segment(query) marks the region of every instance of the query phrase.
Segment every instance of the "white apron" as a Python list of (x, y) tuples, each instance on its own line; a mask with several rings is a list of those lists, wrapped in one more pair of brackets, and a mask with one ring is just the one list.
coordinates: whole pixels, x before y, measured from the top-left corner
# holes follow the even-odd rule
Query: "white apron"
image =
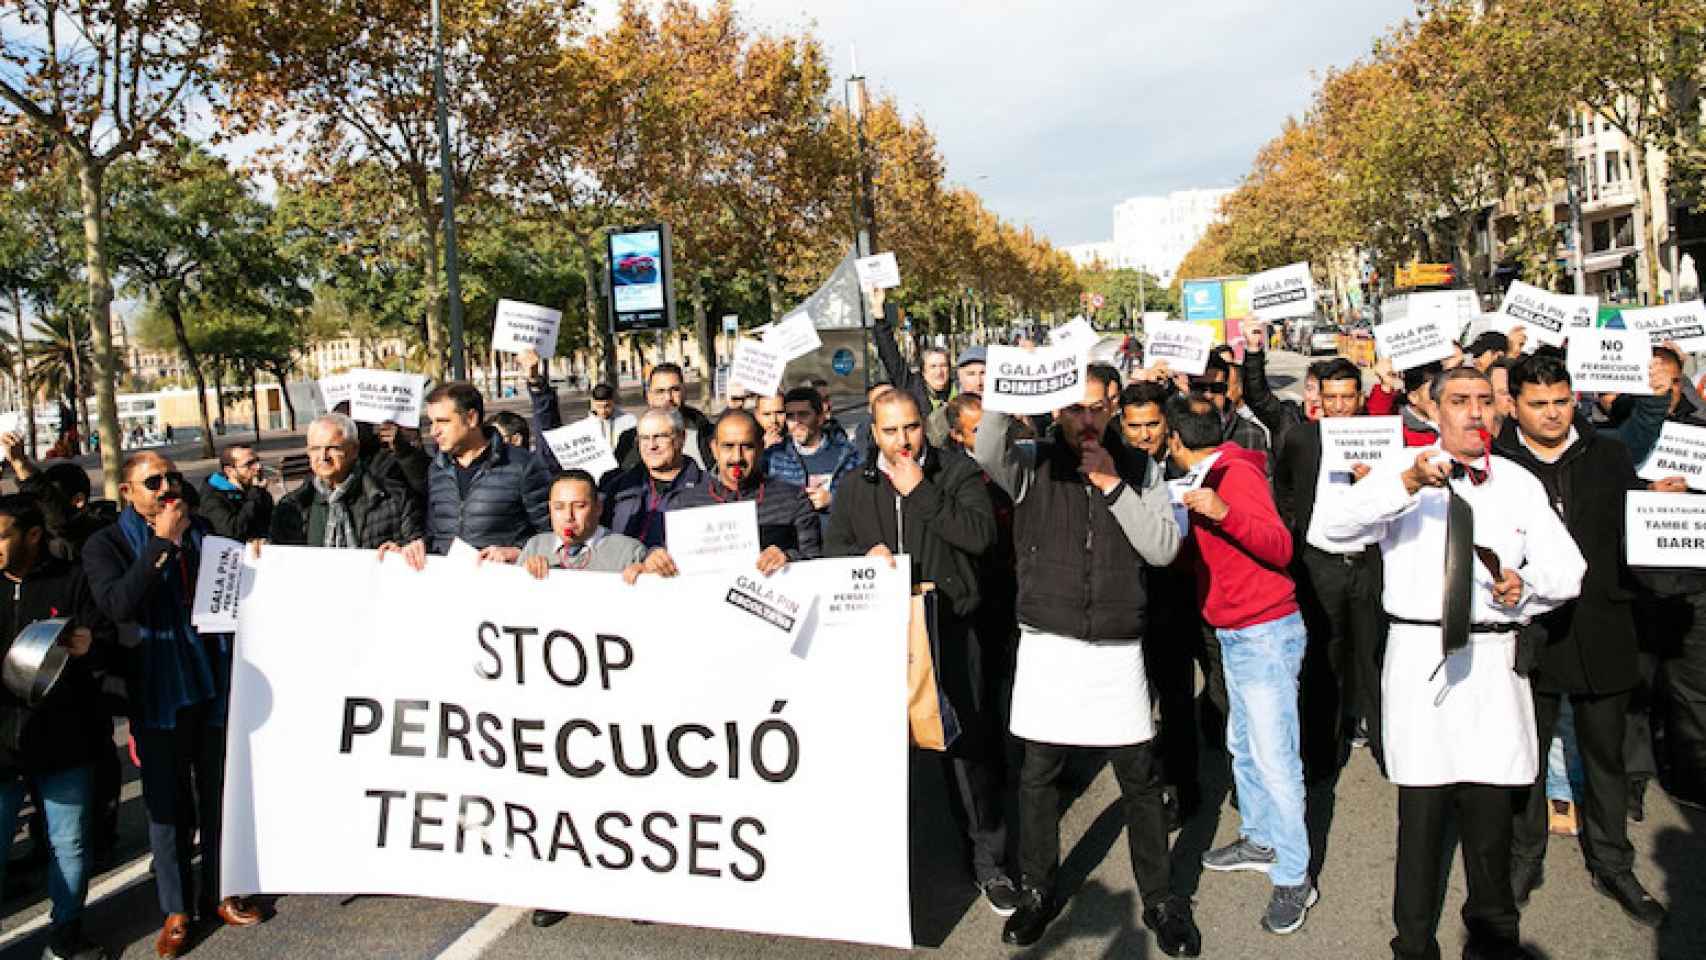
[(1382, 677), (1382, 714), (1386, 765), (1391, 781), (1402, 786), (1436, 786), (1455, 783), (1525, 786), (1533, 783), (1538, 775), (1537, 736), (1529, 681), (1514, 672), (1515, 634), (1471, 634), (1469, 645), (1453, 654), (1435, 674), (1441, 660), (1440, 630), (1436, 627), (1393, 624), (1389, 632)]
[(1093, 642), (1049, 633), (1021, 624), (1011, 708), (1010, 731), (1025, 740), (1062, 745), (1101, 747), (1123, 746), (1149, 741), (1155, 734), (1141, 641)]

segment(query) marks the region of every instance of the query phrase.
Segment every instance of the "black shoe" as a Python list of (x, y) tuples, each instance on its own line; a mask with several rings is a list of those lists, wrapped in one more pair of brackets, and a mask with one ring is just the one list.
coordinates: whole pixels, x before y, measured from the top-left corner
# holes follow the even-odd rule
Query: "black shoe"
[(531, 925), (537, 928), (547, 928), (555, 925), (563, 920), (568, 916), (567, 912), (539, 909), (535, 909), (530, 918)]
[(1645, 778), (1630, 779), (1628, 793), (1627, 816), (1629, 821), (1639, 823), (1646, 819), (1645, 802), (1646, 794), (1649, 781)]
[(1177, 832), (1182, 829), (1183, 821), (1183, 815), (1179, 798), (1177, 792), (1174, 788), (1168, 787), (1162, 790), (1162, 800), (1163, 808), (1166, 813), (1169, 833)]
[(90, 941), (83, 936), (74, 922), (65, 929), (50, 932), (48, 943), (42, 954), (42, 960), (110, 960), (112, 954), (104, 948)]
[(1174, 896), (1155, 907), (1146, 908), (1143, 913), (1143, 923), (1156, 934), (1157, 945), (1163, 954), (1174, 957), (1198, 957), (1201, 951), (1201, 933), (1194, 921), (1191, 904), (1188, 898)]
[(1002, 936), (1003, 942), (1017, 946), (1028, 946), (1037, 942), (1042, 936), (1054, 915), (1053, 896), (1027, 884), (1021, 888), (1017, 908), (1004, 925)]
[(1013, 915), (1020, 903), (1020, 891), (1011, 879), (1002, 873), (978, 883), (979, 889), (992, 911), (998, 916), (1007, 917)]
[(1592, 880), (1594, 888), (1617, 903), (1631, 919), (1645, 926), (1655, 928), (1663, 922), (1668, 911), (1649, 894), (1630, 871), (1613, 875), (1592, 874)]
[(1515, 902), (1518, 907), (1526, 906), (1530, 899), (1532, 892), (1543, 884), (1543, 861), (1521, 858), (1513, 858), (1510, 873), (1513, 894)]

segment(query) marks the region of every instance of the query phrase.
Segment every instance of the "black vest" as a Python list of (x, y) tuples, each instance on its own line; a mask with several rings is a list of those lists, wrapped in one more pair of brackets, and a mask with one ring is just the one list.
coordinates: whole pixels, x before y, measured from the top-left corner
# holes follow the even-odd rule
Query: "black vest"
[[(1079, 473), (1076, 454), (1056, 436), (1037, 444), (1037, 468), (1023, 499), (1014, 508), (1014, 531), (1019, 589), (1017, 611), (1020, 622), (1042, 631), (1087, 640), (1127, 640), (1141, 637), (1145, 627), (1144, 563), (1112, 513), (1104, 496)], [(1122, 445), (1108, 447), (1120, 476), (1136, 491), (1141, 490), (1149, 462), (1147, 457)]]

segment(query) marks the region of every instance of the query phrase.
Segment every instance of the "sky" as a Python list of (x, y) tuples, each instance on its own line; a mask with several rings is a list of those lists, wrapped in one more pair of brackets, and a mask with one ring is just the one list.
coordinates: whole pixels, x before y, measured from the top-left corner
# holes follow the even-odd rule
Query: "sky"
[(977, 191), (993, 211), (1019, 225), (1029, 224), (1059, 245), (1112, 239), (1112, 207), (1124, 198), (1188, 188), (1237, 185), (1260, 146), (1277, 133), (1285, 119), (1306, 109), (1320, 73), (1365, 55), (1378, 35), (1414, 11), (1414, 0), (1195, 0), (1185, 3), (1125, 0), (735, 0), (756, 27), (797, 28), (812, 24), (842, 77), (848, 76), (852, 50), (874, 91), (893, 93), (905, 111), (922, 116), (937, 136), (952, 181)]

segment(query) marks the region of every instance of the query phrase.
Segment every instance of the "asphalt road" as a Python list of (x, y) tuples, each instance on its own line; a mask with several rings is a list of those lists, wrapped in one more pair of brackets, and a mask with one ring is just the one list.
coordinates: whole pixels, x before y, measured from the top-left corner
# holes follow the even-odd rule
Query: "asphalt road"
[[(531, 958), (889, 958), (899, 951), (576, 916), (549, 930), (532, 929), (522, 908), (392, 897), (283, 896), (272, 903), (273, 917), (258, 929), (207, 929), (190, 955), (202, 958)], [(1157, 955), (1142, 921), (1123, 839), (1118, 791), (1108, 771), (1083, 770), (1086, 786), (1063, 818), (1063, 881), (1074, 895), (1041, 944), (1015, 952), (1000, 944), (1001, 921), (975, 900), (935, 756), (914, 755), (911, 809), (913, 929), (918, 953), (949, 958), (1143, 958)], [(1237, 814), (1228, 804), (1206, 811), (1174, 837), (1174, 887), (1195, 897), (1207, 957), (1293, 959), (1388, 957), (1397, 792), (1382, 780), (1365, 751), (1355, 753), (1334, 790), (1311, 796), (1312, 832), (1317, 839), (1322, 899), (1301, 931), (1286, 938), (1265, 934), (1256, 923), (1269, 892), (1264, 877), (1243, 874), (1202, 876), (1194, 865), (1202, 850), (1236, 836)], [(1538, 956), (1555, 960), (1701, 960), (1706, 948), (1706, 813), (1676, 806), (1655, 787), (1649, 796), (1647, 822), (1630, 825), (1638, 875), (1671, 910), (1671, 920), (1658, 932), (1638, 928), (1591, 888), (1575, 840), (1552, 838), (1546, 880), (1525, 912), (1523, 934)], [(148, 870), (142, 802), (133, 783), (127, 787), (118, 847), (94, 879), (87, 924), (90, 934), (130, 958), (149, 958), (160, 918)], [(41, 955), (45, 873), (13, 867), (0, 908), (0, 960)], [(1448, 958), (1461, 952), (1462, 870), (1455, 864), (1442, 908), (1440, 945)], [(1301, 377), (1304, 358), (1277, 353), (1270, 365), (1276, 377)], [(1210, 796), (1224, 796), (1225, 758), (1208, 756)], [(278, 437), (265, 454), (289, 452), (290, 438)]]

